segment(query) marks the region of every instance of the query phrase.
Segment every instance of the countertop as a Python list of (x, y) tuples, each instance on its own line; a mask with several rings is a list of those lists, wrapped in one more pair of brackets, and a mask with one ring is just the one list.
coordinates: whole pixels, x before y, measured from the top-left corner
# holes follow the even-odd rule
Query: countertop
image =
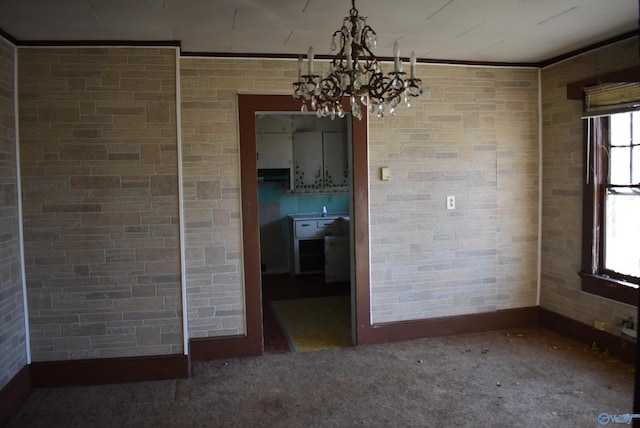
[(351, 220), (348, 213), (344, 212), (328, 212), (327, 214), (317, 213), (303, 213), (289, 214), (289, 217), (295, 220), (319, 220), (336, 219), (341, 218), (347, 221)]

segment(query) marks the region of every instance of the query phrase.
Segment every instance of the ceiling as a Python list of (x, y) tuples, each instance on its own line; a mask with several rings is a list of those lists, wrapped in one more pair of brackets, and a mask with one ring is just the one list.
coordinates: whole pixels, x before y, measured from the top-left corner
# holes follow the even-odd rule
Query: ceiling
[[(328, 54), (332, 35), (341, 25), (351, 6), (350, 0), (0, 0), (0, 29), (18, 41), (180, 41), (183, 53), (209, 53), (279, 55), (304, 54), (311, 44), (318, 55)], [(355, 5), (377, 34), (378, 42), (377, 57), (392, 56), (392, 47), (395, 41), (399, 41), (402, 57), (408, 57), (413, 50), (420, 59), (473, 62), (538, 63), (608, 40), (637, 29), (638, 17), (638, 0), (358, 0)]]

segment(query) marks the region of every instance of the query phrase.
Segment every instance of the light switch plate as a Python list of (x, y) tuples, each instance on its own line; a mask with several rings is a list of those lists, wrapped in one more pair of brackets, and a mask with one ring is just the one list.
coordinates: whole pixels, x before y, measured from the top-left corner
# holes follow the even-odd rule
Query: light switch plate
[(381, 170), (381, 180), (385, 181), (389, 181), (390, 177), (389, 167), (382, 167)]

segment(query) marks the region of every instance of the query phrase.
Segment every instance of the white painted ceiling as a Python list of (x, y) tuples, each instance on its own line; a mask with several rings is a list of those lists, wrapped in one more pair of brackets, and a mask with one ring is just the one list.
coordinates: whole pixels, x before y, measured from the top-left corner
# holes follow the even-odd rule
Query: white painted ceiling
[[(249, 54), (304, 54), (311, 44), (317, 54), (329, 54), (331, 37), (351, 8), (351, 0), (0, 0), (0, 29), (20, 41), (81, 41), (85, 40), (136, 41), (180, 41), (182, 52)], [(419, 58), (443, 60), (524, 63), (538, 63), (612, 38), (636, 29), (638, 25), (638, 0), (356, 0), (356, 7), (378, 35), (377, 56), (392, 56), (392, 44), (398, 39), (402, 56), (408, 57), (413, 50)]]

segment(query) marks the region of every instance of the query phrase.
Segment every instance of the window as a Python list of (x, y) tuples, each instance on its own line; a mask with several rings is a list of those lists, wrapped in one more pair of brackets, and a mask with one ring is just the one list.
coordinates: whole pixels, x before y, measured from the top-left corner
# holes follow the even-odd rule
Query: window
[(640, 110), (600, 116), (590, 118), (587, 124), (587, 163), (589, 167), (585, 175), (584, 195), (582, 283), (582, 290), (629, 304), (637, 304), (637, 289), (640, 282)]
[(604, 224), (605, 232), (603, 256), (604, 260), (604, 271), (613, 276), (618, 275), (625, 279), (637, 282), (640, 277), (640, 112), (634, 113), (629, 112), (610, 116), (609, 166), (606, 186)]

